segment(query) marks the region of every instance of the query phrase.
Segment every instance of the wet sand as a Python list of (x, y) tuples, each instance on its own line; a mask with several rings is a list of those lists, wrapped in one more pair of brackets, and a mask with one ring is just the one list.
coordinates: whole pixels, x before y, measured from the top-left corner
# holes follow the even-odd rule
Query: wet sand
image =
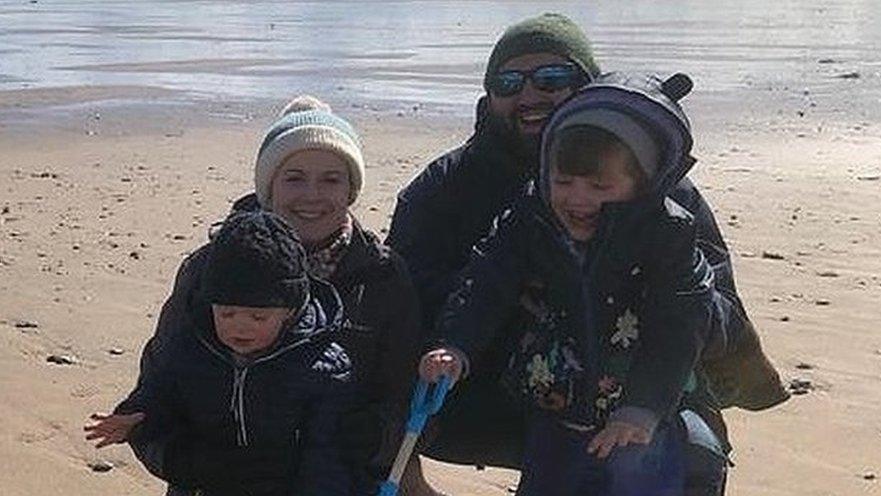
[[(294, 53), (263, 39), (301, 25), (355, 29), (354, 23), (340, 20), (353, 4), (331, 1), (310, 14), (264, 15), (233, 2), (201, 2), (226, 30), (203, 27), (204, 11), (183, 24), (169, 21), (175, 2), (139, 12), (142, 18), (120, 17), (121, 3), (37, 4), (0, 7), (0, 52), (16, 63), (0, 66), (0, 411), (0, 487), (8, 495), (160, 494), (160, 486), (121, 445), (97, 452), (82, 440), (82, 425), (89, 412), (110, 408), (133, 384), (139, 355), (182, 257), (205, 241), (207, 225), (221, 218), (234, 198), (251, 189), (253, 157), (265, 126), (293, 91), (310, 90), (329, 100), (339, 113), (352, 118), (363, 135), (368, 166), (365, 193), (355, 210), (366, 225), (380, 233), (387, 227), (396, 191), (436, 155), (464, 140), (473, 125), (471, 110), (495, 27), (534, 11), (528, 2), (485, 2), (499, 14), (491, 21), (479, 18), (470, 3), (436, 2), (430, 28), (416, 29), (382, 45), (373, 16), (367, 16), (357, 44), (314, 43)], [(796, 395), (787, 404), (765, 413), (726, 412), (735, 450), (729, 495), (804, 495), (881, 494), (881, 336), (878, 332), (881, 298), (881, 122), (876, 32), (867, 28), (879, 15), (869, 2), (852, 1), (815, 7), (803, 2), (769, 3), (764, 11), (735, 5), (713, 7), (680, 5), (680, 18), (657, 5), (653, 21), (643, 13), (646, 2), (634, 2), (618, 13), (605, 7), (580, 13), (596, 41), (599, 58), (610, 68), (642, 68), (653, 57), (657, 68), (689, 69), (698, 86), (686, 105), (694, 126), (698, 165), (692, 176), (710, 201), (733, 254), (739, 288), (769, 352)], [(429, 477), (452, 495), (504, 495), (516, 482), (516, 473), (492, 469), (480, 471), (430, 462)], [(177, 44), (162, 52), (147, 41), (171, 37)], [(22, 66), (41, 46), (48, 59)], [(574, 9), (572, 2), (555, 2), (546, 8)], [(314, 64), (333, 52), (335, 64)], [(377, 13), (401, 6), (379, 2)], [(109, 462), (114, 468), (103, 473), (95, 462)], [(417, 15), (405, 12), (397, 22), (411, 22)], [(37, 23), (35, 9), (49, 10)]]

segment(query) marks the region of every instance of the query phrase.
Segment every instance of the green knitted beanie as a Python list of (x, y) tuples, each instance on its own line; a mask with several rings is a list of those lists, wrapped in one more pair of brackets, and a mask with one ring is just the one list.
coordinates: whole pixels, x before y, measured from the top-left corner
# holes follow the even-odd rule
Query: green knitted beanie
[(484, 79), (484, 88), (489, 92), (489, 81), (508, 60), (522, 55), (545, 52), (568, 58), (592, 78), (598, 77), (600, 70), (593, 57), (591, 46), (582, 29), (566, 16), (555, 13), (545, 13), (536, 17), (526, 19), (508, 28), (495, 45), (488, 63)]

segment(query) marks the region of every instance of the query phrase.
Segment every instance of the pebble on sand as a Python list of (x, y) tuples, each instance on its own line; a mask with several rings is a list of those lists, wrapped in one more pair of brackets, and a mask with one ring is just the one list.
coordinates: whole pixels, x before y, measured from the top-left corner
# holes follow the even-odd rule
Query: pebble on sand
[(20, 329), (32, 329), (39, 328), (38, 322), (29, 320), (16, 320), (13, 324), (14, 327)]
[(54, 354), (47, 357), (46, 362), (53, 363), (59, 365), (72, 365), (78, 362), (76, 358), (70, 355), (62, 355)]
[(770, 251), (763, 251), (762, 253), (762, 257), (763, 259), (774, 260), (785, 260), (785, 256), (779, 253)]
[(46, 171), (44, 172), (37, 173), (33, 173), (29, 176), (33, 178), (44, 179), (57, 179), (58, 175), (57, 174), (53, 172)]
[(114, 465), (107, 461), (97, 461), (88, 463), (88, 467), (94, 472), (102, 473), (111, 471), (114, 467)]
[(800, 379), (792, 379), (789, 384), (788, 388), (791, 393), (795, 395), (803, 395), (808, 393), (814, 390), (814, 386), (810, 380)]
[(117, 356), (122, 355), (125, 353), (124, 349), (117, 347), (115, 347), (108, 350), (108, 353), (112, 355), (116, 355)]

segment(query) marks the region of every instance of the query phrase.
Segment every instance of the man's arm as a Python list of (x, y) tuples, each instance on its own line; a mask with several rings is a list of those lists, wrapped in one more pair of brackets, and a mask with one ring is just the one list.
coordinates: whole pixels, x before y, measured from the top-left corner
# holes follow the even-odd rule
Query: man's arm
[(526, 215), (515, 208), (504, 213), (496, 220), (488, 236), (474, 246), (471, 259), (459, 278), (459, 285), (450, 295), (437, 320), (438, 344), (452, 346), (472, 359), (486, 350), (499, 328), (507, 322), (518, 303), (527, 273), (529, 237)]
[(684, 179), (671, 194), (672, 198), (694, 215), (698, 247), (705, 255), (714, 273), (713, 296), (713, 313), (709, 323), (705, 349), (700, 359), (710, 380), (713, 393), (722, 408), (737, 406), (750, 410), (764, 410), (785, 401), (789, 396), (781, 384), (779, 375), (762, 349), (758, 333), (747, 314), (737, 291), (731, 258), (711, 208), (697, 189), (688, 179)]
[(386, 241), (405, 261), (421, 303), (423, 325), (428, 330), (432, 329), (439, 310), (455, 287), (457, 275), (462, 267), (463, 261), (455, 234), (459, 229), (459, 212), (462, 206), (456, 204), (455, 193), (447, 182), (449, 171), (456, 162), (463, 160), (463, 149), (458, 149), (439, 158), (430, 164), (399, 194)]

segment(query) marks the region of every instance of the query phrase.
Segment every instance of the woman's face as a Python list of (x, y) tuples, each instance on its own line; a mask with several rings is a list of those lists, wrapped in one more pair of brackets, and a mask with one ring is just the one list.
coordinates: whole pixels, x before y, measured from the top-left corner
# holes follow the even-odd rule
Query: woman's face
[(324, 150), (303, 150), (292, 155), (285, 160), (276, 172), (271, 185), (271, 207), (273, 212), (282, 216), (293, 226), (304, 243), (313, 245), (324, 241), (344, 226), (347, 221), (350, 186), (349, 170), (344, 159), (335, 153)]

